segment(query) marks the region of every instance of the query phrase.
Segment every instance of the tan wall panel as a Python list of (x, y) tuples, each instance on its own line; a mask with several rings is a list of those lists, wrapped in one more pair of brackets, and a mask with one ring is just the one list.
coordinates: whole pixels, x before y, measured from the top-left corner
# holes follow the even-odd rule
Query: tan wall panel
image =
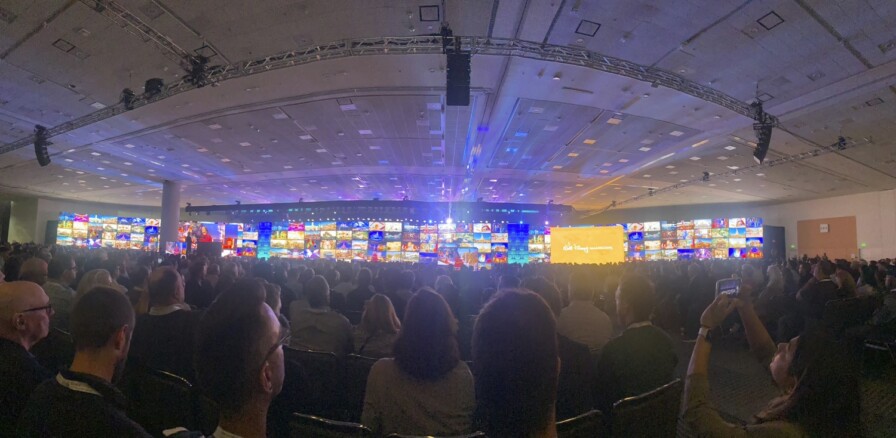
[[(806, 254), (810, 257), (825, 254), (831, 259), (838, 258), (849, 259), (859, 254), (857, 237), (856, 216), (806, 220), (797, 221), (797, 242), (799, 255)], [(821, 233), (821, 224), (827, 224), (829, 232)]]

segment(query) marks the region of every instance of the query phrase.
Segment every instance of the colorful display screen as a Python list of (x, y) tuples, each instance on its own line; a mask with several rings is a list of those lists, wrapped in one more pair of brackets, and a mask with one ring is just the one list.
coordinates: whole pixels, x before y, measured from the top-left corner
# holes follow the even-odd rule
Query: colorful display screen
[(621, 226), (609, 226), (607, 227), (582, 227), (570, 228), (556, 227), (550, 229), (551, 243), (550, 259), (552, 263), (587, 264), (620, 263), (625, 260), (624, 240)]

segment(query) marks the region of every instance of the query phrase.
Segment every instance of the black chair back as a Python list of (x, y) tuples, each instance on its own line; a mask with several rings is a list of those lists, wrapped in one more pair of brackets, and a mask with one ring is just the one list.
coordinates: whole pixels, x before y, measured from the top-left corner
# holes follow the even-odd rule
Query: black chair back
[(373, 431), (358, 423), (335, 421), (309, 415), (294, 413), (289, 420), (290, 438), (304, 438), (308, 437), (325, 438), (374, 437)]
[(598, 410), (592, 410), (578, 416), (561, 421), (556, 423), (558, 438), (590, 438), (604, 436), (606, 435), (606, 428), (604, 416), (602, 412)]
[(343, 414), (343, 407), (342, 394), (344, 374), (342, 365), (334, 353), (300, 350), (289, 347), (284, 347), (284, 356), (286, 361), (298, 364), (307, 378), (303, 385), (307, 392), (303, 394), (293, 394), (302, 400), (296, 403), (302, 406), (301, 412), (305, 412), (327, 418), (341, 418)]
[(440, 436), (436, 437), (432, 436), (403, 435), (399, 434), (391, 434), (386, 437), (389, 438), (486, 438), (485, 433), (477, 431), (473, 433), (465, 435), (447, 436)]
[(878, 305), (877, 300), (871, 297), (857, 297), (829, 301), (825, 304), (823, 316), (823, 322), (825, 326), (835, 334), (839, 334), (849, 328), (861, 325), (870, 319)]
[(161, 436), (163, 430), (178, 427), (184, 427), (193, 431), (201, 427), (195, 418), (194, 392), (191, 384), (185, 378), (163, 371), (155, 370), (143, 367), (135, 366), (125, 377), (122, 382), (121, 389), (128, 399), (128, 416), (143, 427), (146, 431), (155, 436)]
[(30, 351), (44, 367), (54, 372), (62, 369), (66, 369), (70, 366), (74, 356), (74, 347), (71, 335), (67, 332), (57, 328), (52, 328), (49, 332), (47, 336), (35, 344)]
[(363, 314), (361, 311), (354, 311), (346, 310), (341, 312), (350, 322), (354, 326), (360, 324)]
[(371, 368), (378, 359), (352, 354), (345, 357), (344, 400), (346, 404), (348, 419), (355, 421), (360, 421), (366, 389), (367, 379)]
[(617, 401), (612, 408), (609, 422), (611, 436), (618, 437), (646, 436), (653, 437), (676, 437), (677, 423), (683, 386), (681, 379), (676, 379), (670, 383), (649, 392)]

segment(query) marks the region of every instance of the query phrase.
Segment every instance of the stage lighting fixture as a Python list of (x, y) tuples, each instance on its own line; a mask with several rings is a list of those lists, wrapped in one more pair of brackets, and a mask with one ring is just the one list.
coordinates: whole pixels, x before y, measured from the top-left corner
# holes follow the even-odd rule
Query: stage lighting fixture
[(838, 139), (837, 146), (836, 145), (837, 150), (842, 151), (846, 149), (847, 147), (847, 142), (845, 138), (839, 135)]
[(655, 189), (653, 188), (648, 188), (648, 196), (654, 196), (655, 192)]
[(134, 104), (136, 100), (136, 96), (134, 92), (128, 88), (122, 89), (120, 100), (124, 105), (127, 110), (134, 110)]
[(193, 85), (200, 88), (209, 84), (208, 69), (207, 65), (210, 59), (208, 57), (200, 55), (187, 57), (190, 67), (188, 70), (189, 75), (189, 79)]
[(192, 205), (190, 202), (189, 202), (187, 202), (186, 205), (188, 208), (193, 206)]
[(36, 158), (41, 167), (47, 166), (51, 162), (47, 148), (48, 145), (52, 144), (47, 139), (47, 129), (43, 126), (35, 124), (34, 137), (35, 135), (34, 146)]
[(237, 205), (241, 205), (241, 201), (239, 200), (235, 200), (235, 204)]
[(615, 200), (614, 199), (611, 203), (611, 208), (615, 208), (617, 204)]
[(159, 78), (151, 78), (146, 81), (144, 86), (145, 98), (151, 98), (157, 95), (161, 94), (164, 88), (164, 83), (163, 79)]
[(710, 173), (706, 171), (704, 171), (702, 177), (702, 181), (705, 182), (709, 181), (710, 177)]

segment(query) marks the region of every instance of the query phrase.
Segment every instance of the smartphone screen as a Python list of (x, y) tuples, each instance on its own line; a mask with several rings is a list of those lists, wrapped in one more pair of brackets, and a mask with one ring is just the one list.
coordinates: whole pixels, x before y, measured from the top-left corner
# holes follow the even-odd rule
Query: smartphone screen
[(716, 295), (723, 294), (729, 295), (735, 297), (738, 295), (741, 284), (741, 279), (737, 278), (732, 278), (728, 279), (724, 279), (717, 281), (716, 286)]

